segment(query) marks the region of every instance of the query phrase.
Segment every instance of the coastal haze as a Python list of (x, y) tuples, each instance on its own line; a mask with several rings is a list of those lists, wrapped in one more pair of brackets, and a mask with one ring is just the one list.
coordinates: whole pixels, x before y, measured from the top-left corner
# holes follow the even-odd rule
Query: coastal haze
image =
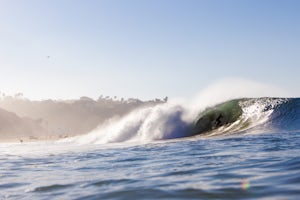
[(136, 109), (149, 106), (153, 106), (157, 104), (164, 103), (167, 99), (163, 100), (157, 99), (144, 102), (138, 99), (115, 99), (108, 97), (100, 97), (97, 101), (87, 97), (82, 97), (77, 100), (59, 100), (31, 101), (31, 100), (24, 98), (20, 94), (13, 97), (11, 96), (3, 96), (0, 100), (0, 121), (1, 125), (0, 132), (0, 141), (5, 141), (16, 142), (44, 140), (53, 140), (88, 133), (109, 119), (121, 117)]
[(300, 1), (294, 0), (281, 1), (277, 0), (252, 1), (228, 0), (125, 0), (64, 0), (38, 1), (0, 0), (0, 199), (74, 199), (78, 200), (91, 199), (259, 199), (298, 199), (300, 195), (300, 83), (298, 77), (300, 73)]

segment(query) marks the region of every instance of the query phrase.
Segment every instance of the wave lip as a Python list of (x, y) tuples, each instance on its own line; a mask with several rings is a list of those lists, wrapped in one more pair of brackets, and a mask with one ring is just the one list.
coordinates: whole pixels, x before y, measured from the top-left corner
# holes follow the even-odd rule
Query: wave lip
[[(181, 105), (171, 105), (167, 103), (134, 111), (128, 115), (122, 118), (113, 120), (86, 135), (80, 136), (73, 138), (68, 138), (63, 142), (73, 142), (81, 144), (95, 144), (118, 143), (128, 142), (135, 143), (145, 143), (153, 141), (172, 139), (196, 136), (200, 137), (223, 136), (235, 134), (248, 134), (270, 132), (274, 130), (276, 121), (286, 121), (289, 110), (297, 108), (297, 112), (300, 116), (300, 100), (280, 98), (265, 98), (246, 98), (230, 100), (205, 109), (192, 121), (188, 120), (184, 118), (185, 114), (192, 111)], [(284, 131), (284, 126), (278, 128)]]
[(203, 133), (208, 132), (228, 124), (230, 124), (236, 121), (242, 115), (243, 111), (240, 105), (238, 100), (232, 100), (218, 105), (212, 108), (209, 108), (200, 114), (193, 127), (191, 133), (191, 135), (198, 135)]
[(288, 101), (288, 99), (278, 98), (245, 98), (241, 99), (232, 100), (219, 104), (211, 108), (207, 108), (204, 112), (200, 113), (199, 117), (194, 124), (192, 131), (192, 135), (205, 135), (207, 136), (224, 135), (239, 133), (243, 133), (247, 130), (247, 133), (257, 133), (271, 131), (274, 127), (270, 124), (271, 118), (277, 112), (279, 107), (285, 105)]

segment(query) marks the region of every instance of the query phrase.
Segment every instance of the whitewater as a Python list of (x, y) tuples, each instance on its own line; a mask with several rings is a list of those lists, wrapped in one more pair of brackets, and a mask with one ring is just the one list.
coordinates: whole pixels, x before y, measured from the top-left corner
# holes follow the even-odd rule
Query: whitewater
[(0, 173), (0, 199), (298, 199), (300, 195), (300, 98), (289, 98), (285, 93), (271, 87), (252, 82), (233, 82), (227, 81), (209, 87), (191, 101), (180, 99), (174, 99), (166, 103), (134, 110), (126, 116), (111, 118), (87, 134), (51, 141), (0, 143), (0, 160), (1, 164)]

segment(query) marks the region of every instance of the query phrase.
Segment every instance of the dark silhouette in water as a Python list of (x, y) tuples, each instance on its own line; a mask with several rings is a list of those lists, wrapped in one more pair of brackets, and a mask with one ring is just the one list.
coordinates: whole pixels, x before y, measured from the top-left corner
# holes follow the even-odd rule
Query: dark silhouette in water
[(223, 116), (221, 113), (216, 120), (216, 126), (220, 126), (221, 124), (221, 120)]
[(240, 117), (242, 113), (242, 109), (239, 104), (237, 100), (232, 100), (218, 105), (214, 107), (206, 109), (205, 111), (200, 114), (192, 128), (192, 130), (190, 134), (190, 136), (201, 134), (211, 131), (225, 125), (230, 124), (234, 122)]

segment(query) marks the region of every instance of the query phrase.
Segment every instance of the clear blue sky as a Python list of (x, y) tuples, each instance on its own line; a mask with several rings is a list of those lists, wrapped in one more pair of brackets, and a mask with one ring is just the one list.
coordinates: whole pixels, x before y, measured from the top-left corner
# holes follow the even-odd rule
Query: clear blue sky
[(218, 80), (230, 77), (236, 77), (254, 80), (282, 87), (290, 91), (295, 95), (300, 95), (300, 1), (294, 0), (205, 0), (97, 0), (53, 0), (49, 1), (33, 0), (20, 1), (16, 0), (0, 0), (0, 90), (9, 93), (23, 92), (26, 96), (34, 98), (76, 98), (84, 95), (96, 98), (101, 94), (122, 97), (134, 97), (145, 99), (168, 96), (173, 97), (189, 97)]

